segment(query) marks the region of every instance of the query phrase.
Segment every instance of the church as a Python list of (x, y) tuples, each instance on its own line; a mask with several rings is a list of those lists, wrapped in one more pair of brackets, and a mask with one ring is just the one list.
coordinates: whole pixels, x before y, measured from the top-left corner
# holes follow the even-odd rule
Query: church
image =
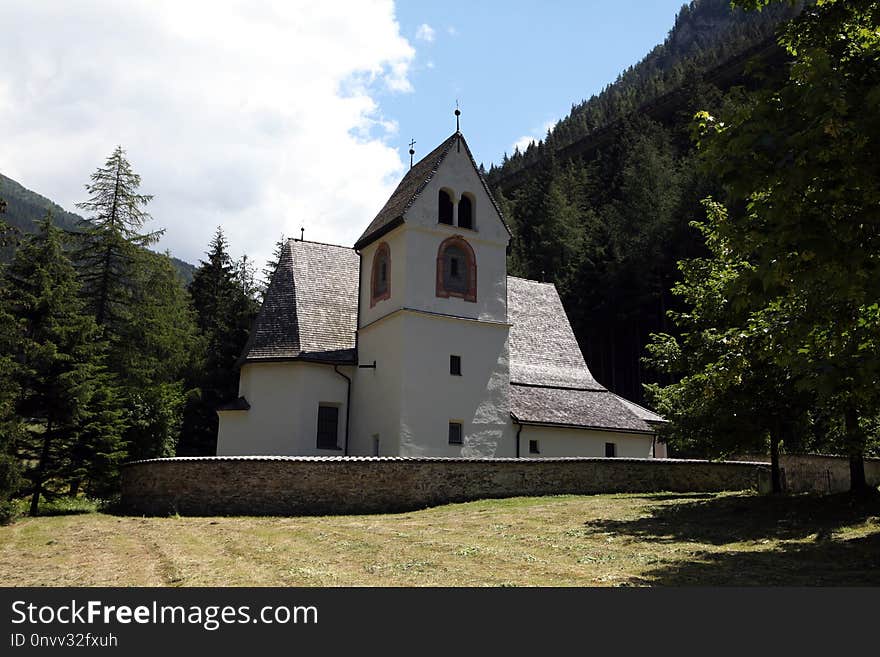
[(506, 256), (511, 233), (459, 130), (411, 168), (352, 248), (298, 240), (287, 240), (240, 361), (239, 399), (220, 408), (217, 455), (460, 457), (480, 458), (601, 457), (665, 458), (665, 445), (656, 439), (656, 429), (665, 422), (660, 416), (607, 390), (593, 378), (580, 350), (554, 285), (506, 275)]

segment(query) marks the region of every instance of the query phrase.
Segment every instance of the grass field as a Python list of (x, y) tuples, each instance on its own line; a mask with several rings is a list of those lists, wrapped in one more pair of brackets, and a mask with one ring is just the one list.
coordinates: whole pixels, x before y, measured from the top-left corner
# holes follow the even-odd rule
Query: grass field
[(568, 496), (480, 501), (390, 515), (289, 518), (139, 518), (95, 513), (26, 519), (0, 529), (0, 585), (264, 586), (399, 586), (457, 586), (784, 585), (880, 585), (880, 504), (876, 499), (856, 501), (846, 496), (773, 498), (731, 493)]

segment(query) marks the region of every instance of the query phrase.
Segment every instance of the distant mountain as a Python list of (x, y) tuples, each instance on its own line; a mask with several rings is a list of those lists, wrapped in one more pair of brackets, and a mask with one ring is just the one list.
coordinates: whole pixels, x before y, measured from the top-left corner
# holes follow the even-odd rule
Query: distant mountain
[(697, 110), (717, 110), (736, 100), (741, 88), (771, 88), (787, 75), (787, 53), (776, 43), (779, 26), (802, 10), (806, 2), (774, 3), (758, 13), (732, 9), (729, 0), (694, 0), (681, 8), (667, 38), (595, 96), (574, 105), (543, 139), (504, 157), (500, 166), (491, 166), (487, 178), (515, 236), (511, 244), (508, 273), (555, 283), (589, 367), (599, 381), (627, 399), (642, 400), (644, 382), (656, 382), (660, 374), (646, 368), (641, 359), (651, 333), (674, 332), (666, 311), (679, 309), (680, 300), (669, 291), (679, 279), (677, 261), (705, 254), (702, 238), (689, 223), (706, 215), (699, 200), (722, 193), (715, 176), (700, 167), (692, 138), (692, 120)]
[[(43, 219), (48, 211), (51, 211), (55, 224), (68, 231), (78, 231), (80, 222), (85, 221), (81, 216), (67, 211), (51, 200), (26, 188), (15, 180), (0, 174), (0, 198), (6, 199), (7, 209), (2, 218), (11, 225), (26, 233), (35, 233), (35, 221)], [(186, 285), (191, 281), (195, 267), (191, 264), (174, 257), (170, 258)], [(1, 247), (0, 252), (0, 261), (7, 262), (12, 258), (12, 247)]]

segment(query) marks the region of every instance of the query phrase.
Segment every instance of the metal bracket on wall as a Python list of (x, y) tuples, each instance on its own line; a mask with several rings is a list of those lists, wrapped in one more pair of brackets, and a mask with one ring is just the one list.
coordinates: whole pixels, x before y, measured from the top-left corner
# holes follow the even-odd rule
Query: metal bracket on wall
[(357, 368), (366, 369), (376, 369), (376, 362), (375, 359), (371, 365), (363, 365), (359, 364)]

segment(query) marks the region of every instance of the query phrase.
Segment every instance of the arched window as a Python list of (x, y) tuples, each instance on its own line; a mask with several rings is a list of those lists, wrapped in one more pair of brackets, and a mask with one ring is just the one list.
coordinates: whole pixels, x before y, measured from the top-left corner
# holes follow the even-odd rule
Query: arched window
[(371, 276), (371, 307), (375, 306), (379, 301), (390, 298), (391, 294), (391, 262), (390, 249), (387, 243), (383, 242), (378, 246), (373, 258)]
[(436, 295), (443, 298), (456, 297), (472, 302), (476, 302), (477, 276), (477, 267), (474, 253), (471, 247), (462, 236), (456, 235), (445, 240), (439, 247), (437, 258)]
[(458, 205), (458, 226), (467, 229), (474, 229), (474, 205), (473, 198), (470, 194), (464, 193), (461, 198)]
[(448, 190), (440, 189), (438, 196), (438, 221), (442, 224), (453, 225), (453, 208), (452, 195)]

